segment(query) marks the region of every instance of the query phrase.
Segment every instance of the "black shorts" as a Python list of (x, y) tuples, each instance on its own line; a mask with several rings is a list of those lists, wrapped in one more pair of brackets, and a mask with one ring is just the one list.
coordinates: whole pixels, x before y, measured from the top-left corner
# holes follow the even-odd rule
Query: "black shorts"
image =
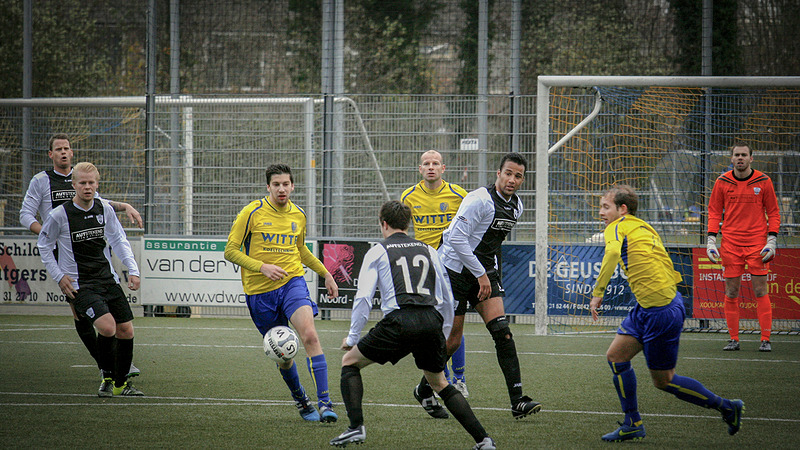
[[(474, 307), (479, 303), (478, 296), (480, 288), (477, 278), (470, 272), (468, 268), (464, 267), (462, 271), (458, 273), (448, 268), (446, 269), (449, 277), (454, 299), (457, 303), (455, 311), (456, 316), (465, 315), (468, 306)], [(504, 297), (504, 290), (501, 284), (500, 276), (496, 270), (490, 270), (486, 272), (489, 279), (491, 287), (491, 292), (489, 298), (500, 297)]]
[(420, 369), (435, 373), (443, 372), (447, 359), (445, 344), (445, 338), (442, 331), (443, 319), (433, 306), (405, 306), (388, 314), (375, 325), (357, 344), (359, 351), (367, 358), (380, 364), (388, 362), (395, 364), (410, 353), (414, 356), (416, 366)]
[(98, 318), (107, 313), (111, 313), (116, 323), (123, 323), (132, 321), (134, 317), (129, 304), (121, 287), (117, 284), (101, 284), (97, 285), (82, 285), (75, 295), (75, 298), (70, 301), (78, 314), (89, 319), (92, 323)]

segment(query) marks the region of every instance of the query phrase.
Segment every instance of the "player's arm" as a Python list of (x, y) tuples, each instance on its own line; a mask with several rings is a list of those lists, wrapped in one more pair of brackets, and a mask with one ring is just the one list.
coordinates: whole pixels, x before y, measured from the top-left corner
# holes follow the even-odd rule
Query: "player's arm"
[(105, 201), (109, 203), (113, 208), (114, 212), (125, 212), (129, 220), (134, 224), (139, 226), (140, 229), (144, 227), (143, 221), (139, 212), (131, 205), (127, 203), (123, 202), (111, 201), (106, 199)]
[(590, 310), (594, 319), (598, 320), (597, 310), (602, 302), (603, 295), (617, 265), (621, 258), (621, 250), (623, 237), (618, 235), (615, 231), (619, 228), (617, 224), (610, 224), (604, 232), (606, 243), (604, 255), (599, 273), (597, 277), (596, 284), (592, 294), (593, 296), (590, 302)]
[(249, 234), (249, 221), (252, 208), (248, 206), (241, 211), (237, 216), (231, 228), (226, 245), (224, 253), (225, 259), (245, 269), (255, 272), (260, 272), (263, 262), (249, 256), (242, 249), (246, 235)]
[(385, 254), (385, 249), (381, 245), (376, 245), (365, 254), (359, 274), (359, 279), (358, 288), (354, 299), (351, 320), (350, 330), (342, 345), (342, 349), (347, 350), (355, 346), (360, 338), (363, 328), (367, 322), (372, 305), (373, 296), (378, 283), (379, 271), (379, 261)]
[(450, 284), (446, 270), (439, 259), (438, 254), (431, 246), (429, 250), (436, 278), (436, 287), (435, 294), (437, 301), (436, 308), (442, 316), (444, 320), (443, 325), (443, 332), (446, 340), (448, 338), (451, 330), (454, 316), (455, 304)]
[(73, 285), (74, 280), (60, 269), (55, 257), (54, 252), (62, 226), (66, 226), (66, 218), (63, 208), (57, 208), (51, 212), (45, 220), (41, 228), (37, 241), (41, 259), (51, 279), (57, 282), (61, 291), (70, 298), (74, 298), (74, 295), (77, 291)]
[(708, 206), (708, 218), (707, 231), (709, 235), (716, 235), (720, 230), (720, 224), (723, 218), (724, 202), (724, 190), (721, 182), (720, 182), (718, 178), (713, 187)]
[(128, 287), (132, 290), (137, 290), (140, 285), (140, 272), (131, 247), (124, 230), (115, 213), (114, 209), (107, 203), (103, 201), (105, 219), (105, 233), (109, 244), (114, 252), (128, 269)]
[(780, 215), (777, 200), (771, 180), (769, 180), (765, 187), (764, 198), (764, 207), (768, 222), (768, 236), (766, 244), (761, 252), (763, 262), (768, 262), (773, 259), (776, 253), (777, 245), (777, 236), (780, 226)]
[(41, 191), (41, 187), (37, 177), (33, 177), (30, 182), (28, 189), (26, 192), (19, 215), (19, 219), (22, 226), (36, 234), (39, 234), (42, 228), (42, 224), (37, 220), (36, 215), (37, 214), (42, 201), (43, 194)]
[(334, 298), (338, 296), (338, 286), (331, 273), (327, 270), (322, 262), (314, 256), (305, 244), (304, 233), (302, 235), (298, 236), (297, 245), (301, 261), (304, 265), (315, 272), (320, 276), (324, 278), (327, 292), (329, 298)]
[(462, 263), (466, 266), (477, 279), (485, 274), (485, 270), (473, 252), (469, 239), (475, 233), (476, 229), (487, 209), (483, 201), (477, 196), (468, 197), (460, 206), (448, 230), (448, 242), (457, 254)]

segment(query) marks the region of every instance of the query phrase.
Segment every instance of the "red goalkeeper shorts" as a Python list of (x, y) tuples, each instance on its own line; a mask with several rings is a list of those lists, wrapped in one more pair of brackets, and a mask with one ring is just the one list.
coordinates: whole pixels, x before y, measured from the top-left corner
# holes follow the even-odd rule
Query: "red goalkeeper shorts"
[(726, 278), (740, 277), (743, 273), (748, 272), (752, 275), (760, 276), (769, 274), (769, 264), (762, 261), (763, 256), (760, 252), (764, 247), (764, 245), (754, 246), (742, 246), (734, 244), (726, 244), (724, 241), (719, 249), (723, 268), (723, 276)]

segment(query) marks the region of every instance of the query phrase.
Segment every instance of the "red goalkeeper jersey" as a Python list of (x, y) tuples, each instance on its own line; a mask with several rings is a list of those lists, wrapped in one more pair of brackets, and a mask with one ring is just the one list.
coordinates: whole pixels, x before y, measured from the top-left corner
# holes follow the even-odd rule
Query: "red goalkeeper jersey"
[(778, 233), (780, 225), (780, 216), (775, 192), (771, 179), (765, 174), (757, 170), (753, 170), (750, 176), (744, 179), (739, 179), (734, 176), (733, 171), (729, 171), (718, 177), (712, 190), (708, 208), (708, 233), (717, 233), (722, 231), (723, 237), (739, 245), (763, 245), (768, 233)]

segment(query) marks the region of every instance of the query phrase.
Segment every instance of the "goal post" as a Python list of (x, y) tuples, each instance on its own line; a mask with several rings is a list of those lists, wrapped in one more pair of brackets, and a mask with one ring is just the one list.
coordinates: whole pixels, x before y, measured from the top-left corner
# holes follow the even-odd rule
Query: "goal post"
[[(720, 301), (720, 268), (705, 258), (705, 211), (713, 182), (727, 168), (730, 158), (726, 150), (735, 138), (754, 143), (754, 167), (771, 175), (778, 197), (782, 221), (778, 253), (769, 282), (774, 314), (773, 332), (797, 333), (800, 328), (800, 289), (795, 293), (794, 284), (800, 287), (800, 234), (798, 208), (800, 193), (800, 77), (665, 77), (611, 76), (539, 76), (538, 81), (536, 119), (535, 194), (535, 334), (598, 330), (588, 311), (592, 282), (602, 254), (602, 226), (597, 213), (598, 196), (613, 183), (632, 184), (640, 194), (640, 214), (660, 232), (685, 282), (678, 287), (690, 297), (690, 308), (687, 312), (687, 328), (720, 333), (726, 329)], [(629, 291), (600, 322), (600, 329), (612, 329), (622, 320), (632, 301)], [(758, 323), (746, 311), (742, 315), (742, 332), (757, 331)], [(743, 283), (740, 299), (747, 310), (752, 294)], [(624, 276), (620, 274), (619, 293), (624, 292)]]

